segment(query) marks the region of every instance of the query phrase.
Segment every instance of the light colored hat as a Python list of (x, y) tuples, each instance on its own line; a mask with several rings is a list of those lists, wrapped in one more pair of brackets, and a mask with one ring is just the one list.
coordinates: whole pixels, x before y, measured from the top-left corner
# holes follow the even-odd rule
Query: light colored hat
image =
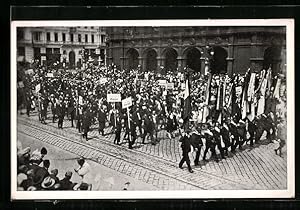
[(55, 181), (52, 177), (48, 176), (49, 177), (46, 177), (43, 181), (41, 185), (42, 188), (47, 189), (53, 187), (55, 183)]
[(23, 181), (27, 179), (27, 175), (23, 173), (20, 173), (19, 175), (18, 173), (17, 180), (18, 185), (20, 185)]
[(20, 155), (24, 155), (30, 153), (31, 150), (30, 147), (27, 147), (25, 148), (19, 152)]
[(27, 191), (36, 191), (38, 189), (36, 188), (37, 187), (31, 186), (27, 188)]

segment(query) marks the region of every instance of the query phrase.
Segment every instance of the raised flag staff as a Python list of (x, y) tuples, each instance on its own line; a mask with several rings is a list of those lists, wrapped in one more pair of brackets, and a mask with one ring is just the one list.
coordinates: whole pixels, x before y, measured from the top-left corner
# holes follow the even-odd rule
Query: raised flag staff
[(191, 115), (191, 103), (190, 90), (190, 86), (189, 81), (190, 73), (194, 71), (193, 70), (189, 68), (187, 69), (186, 78), (184, 94), (184, 104), (183, 117), (183, 126), (186, 131), (189, 127), (189, 119)]
[[(126, 107), (127, 111), (127, 116), (128, 124), (129, 132), (130, 130), (130, 108), (128, 108), (132, 106), (132, 99), (133, 98), (129, 97), (123, 100), (122, 101), (122, 108), (125, 109)], [(131, 136), (131, 131), (129, 135), (129, 139), (130, 143), (132, 141)]]

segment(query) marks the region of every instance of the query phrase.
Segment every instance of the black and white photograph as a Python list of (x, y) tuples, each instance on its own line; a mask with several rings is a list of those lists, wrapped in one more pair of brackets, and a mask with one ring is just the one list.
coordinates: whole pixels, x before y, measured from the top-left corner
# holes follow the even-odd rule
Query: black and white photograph
[(294, 140), (294, 21), (290, 19), (268, 19), (230, 20), (180, 20), (58, 21), (12, 21), (11, 26), (11, 181), (12, 199), (60, 199), (157, 198), (293, 198), (295, 185)]

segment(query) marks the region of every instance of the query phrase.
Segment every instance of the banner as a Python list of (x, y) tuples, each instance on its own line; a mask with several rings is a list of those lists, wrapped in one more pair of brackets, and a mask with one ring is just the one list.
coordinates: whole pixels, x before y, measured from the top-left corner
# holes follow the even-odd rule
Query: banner
[(167, 81), (165, 80), (158, 80), (158, 84), (161, 86), (165, 86), (167, 83)]
[(129, 97), (123, 100), (122, 101), (122, 108), (124, 109), (129, 107), (132, 106), (132, 99), (133, 98)]
[(100, 84), (104, 84), (108, 82), (108, 79), (106, 78), (100, 78), (100, 82), (99, 80)]
[(166, 88), (166, 89), (170, 90), (174, 89), (174, 83), (167, 83)]
[(45, 76), (53, 78), (54, 76), (54, 74), (52, 73), (47, 73), (47, 75)]
[(121, 102), (121, 94), (107, 94), (107, 102)]

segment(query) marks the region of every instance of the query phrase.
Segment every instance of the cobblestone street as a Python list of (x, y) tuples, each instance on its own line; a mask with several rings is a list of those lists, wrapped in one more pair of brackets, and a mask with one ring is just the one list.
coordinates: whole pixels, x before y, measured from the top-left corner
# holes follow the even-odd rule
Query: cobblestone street
[[(108, 168), (135, 179), (151, 185), (158, 189), (165, 190), (179, 190), (183, 189), (188, 190), (198, 189), (213, 190), (242, 189), (249, 189), (253, 190), (262, 189), (286, 189), (287, 185), (287, 172), (286, 149), (284, 147), (284, 154), (282, 158), (274, 154), (275, 143), (267, 143), (263, 138), (259, 144), (252, 148), (246, 145), (243, 150), (238, 151), (234, 154), (230, 153), (229, 157), (219, 162), (211, 160), (207, 162), (201, 161), (200, 166), (195, 167), (192, 163), (194, 174), (189, 173), (186, 167), (182, 170), (177, 167), (181, 157), (181, 151), (177, 137), (173, 139), (168, 139), (164, 130), (159, 132), (158, 138), (160, 142), (156, 145), (146, 144), (141, 144), (142, 139), (138, 138), (133, 150), (129, 150), (125, 139), (120, 146), (113, 144), (114, 134), (112, 134), (111, 128), (106, 128), (104, 137), (98, 134), (97, 125), (92, 126), (92, 131), (89, 132), (89, 141), (82, 140), (80, 135), (75, 128), (71, 128), (71, 123), (65, 118), (62, 131), (57, 128), (57, 123), (53, 123), (48, 119), (46, 125), (40, 123), (35, 112), (29, 117), (22, 115), (18, 115), (18, 134), (34, 137), (38, 141), (50, 144), (72, 153), (78, 156), (82, 156)], [(205, 148), (202, 147), (201, 158)], [(193, 158), (195, 154), (191, 153), (191, 161)], [(122, 132), (121, 141), (125, 133)]]

